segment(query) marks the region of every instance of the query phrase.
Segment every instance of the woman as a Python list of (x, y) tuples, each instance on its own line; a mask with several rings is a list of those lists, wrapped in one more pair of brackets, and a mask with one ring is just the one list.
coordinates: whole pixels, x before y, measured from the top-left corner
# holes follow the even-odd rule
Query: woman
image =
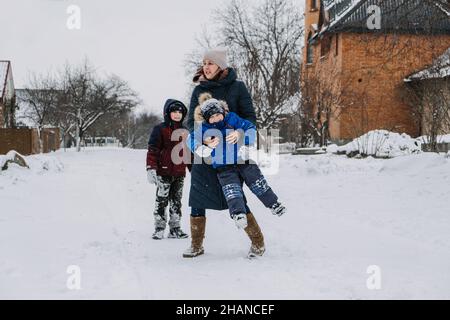
[[(208, 50), (203, 57), (203, 65), (193, 79), (194, 83), (198, 83), (193, 92), (191, 98), (187, 125), (191, 132), (194, 128), (194, 112), (199, 103), (198, 99), (201, 94), (207, 92), (214, 98), (227, 101), (230, 111), (237, 113), (241, 117), (256, 124), (256, 115), (251, 97), (244, 83), (238, 80), (235, 70), (227, 65), (226, 50), (220, 49)], [(183, 257), (191, 258), (204, 254), (203, 241), (206, 224), (206, 209), (219, 210), (229, 209), (215, 171), (211, 166), (204, 164), (193, 164), (191, 172), (191, 185), (188, 205), (192, 208), (190, 221), (191, 227), (191, 247), (184, 252)], [(261, 256), (265, 251), (263, 235), (250, 209), (246, 205), (248, 226), (244, 229), (252, 242), (248, 257)], [(236, 131), (226, 137), (227, 143), (237, 143), (240, 134)], [(211, 139), (205, 141), (205, 144), (212, 146), (217, 142)]]

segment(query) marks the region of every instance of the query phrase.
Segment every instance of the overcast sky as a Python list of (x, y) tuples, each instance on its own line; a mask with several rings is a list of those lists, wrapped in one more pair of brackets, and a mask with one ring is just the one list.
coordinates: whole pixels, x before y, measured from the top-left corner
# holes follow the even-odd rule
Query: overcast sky
[[(138, 92), (144, 101), (146, 109), (161, 113), (163, 103), (169, 97), (186, 100), (188, 88), (183, 62), (185, 55), (193, 50), (195, 35), (201, 32), (203, 26), (211, 22), (211, 14), (214, 9), (226, 6), (230, 0), (71, 0), (0, 0), (1, 23), (0, 36), (0, 60), (11, 60), (16, 88), (24, 87), (29, 71), (42, 72), (60, 67), (67, 61), (71, 63), (80, 63), (86, 56), (99, 71), (116, 74), (129, 82), (132, 88)], [(67, 21), (70, 17), (66, 9), (71, 5), (77, 5), (81, 10), (81, 29), (70, 30), (67, 26)], [(295, 0), (301, 10), (304, 0)]]

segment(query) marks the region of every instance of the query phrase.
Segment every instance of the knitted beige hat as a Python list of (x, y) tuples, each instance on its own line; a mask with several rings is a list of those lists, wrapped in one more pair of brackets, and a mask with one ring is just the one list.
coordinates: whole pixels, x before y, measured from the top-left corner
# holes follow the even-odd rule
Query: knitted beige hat
[(228, 67), (227, 56), (227, 52), (226, 48), (213, 48), (215, 49), (210, 49), (205, 52), (203, 58), (203, 60), (209, 60), (213, 62), (219, 66), (222, 70), (226, 69)]

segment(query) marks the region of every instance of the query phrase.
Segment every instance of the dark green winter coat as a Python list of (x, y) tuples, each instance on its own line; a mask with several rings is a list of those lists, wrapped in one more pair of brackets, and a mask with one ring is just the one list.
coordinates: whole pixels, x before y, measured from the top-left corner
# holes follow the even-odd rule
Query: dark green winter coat
[[(228, 68), (225, 72), (223, 77), (216, 81), (207, 80), (202, 76), (198, 75), (193, 81), (199, 80), (199, 84), (195, 87), (191, 98), (187, 125), (191, 132), (194, 127), (194, 112), (199, 103), (198, 99), (202, 93), (209, 92), (213, 98), (226, 101), (230, 111), (251, 122), (256, 124), (256, 115), (251, 97), (246, 86), (242, 81), (238, 80), (234, 69)], [(189, 206), (193, 208), (203, 209), (224, 210), (228, 208), (222, 189), (217, 178), (216, 172), (210, 165), (204, 164), (193, 164), (191, 174), (191, 185), (189, 199)]]

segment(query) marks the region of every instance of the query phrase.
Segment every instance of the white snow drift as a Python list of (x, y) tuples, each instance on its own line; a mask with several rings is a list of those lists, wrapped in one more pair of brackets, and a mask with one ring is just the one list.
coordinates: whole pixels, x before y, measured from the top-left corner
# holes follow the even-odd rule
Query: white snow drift
[[(355, 159), (329, 154), (310, 156), (281, 155), (279, 173), (267, 176), (270, 184), (288, 209), (288, 213), (280, 218), (274, 216), (246, 189), (249, 205), (259, 222), (265, 236), (267, 252), (263, 258), (251, 261), (245, 258), (250, 243), (244, 232), (236, 229), (227, 212), (208, 212), (205, 245), (206, 255), (190, 261), (181, 257), (190, 240), (151, 240), (155, 187), (147, 184), (145, 172), (145, 152), (122, 149), (88, 149), (80, 153), (60, 151), (52, 154), (26, 157), (31, 169), (13, 167), (0, 173), (0, 299), (15, 299), (273, 299), (450, 299), (450, 220), (448, 200), (450, 192), (450, 159), (442, 155), (422, 153), (386, 160), (371, 158)], [(184, 188), (182, 228), (189, 231), (188, 196), (190, 180), (188, 175)], [(368, 279), (373, 276), (372, 270), (379, 270), (380, 290), (367, 286)], [(69, 285), (73, 270), (80, 270), (80, 291)]]

